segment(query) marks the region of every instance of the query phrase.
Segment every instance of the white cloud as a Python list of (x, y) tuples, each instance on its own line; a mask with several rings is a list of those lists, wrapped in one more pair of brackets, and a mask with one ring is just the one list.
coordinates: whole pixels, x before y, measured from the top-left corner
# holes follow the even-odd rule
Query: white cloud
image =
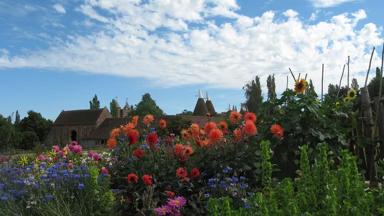
[(289, 9), (283, 13), (283, 15), (289, 18), (293, 18), (297, 16), (299, 14), (297, 12), (291, 9)]
[[(366, 71), (371, 47), (380, 45), (383, 41), (381, 29), (371, 23), (358, 27), (357, 23), (367, 15), (363, 10), (350, 14), (346, 13), (335, 16), (329, 20), (309, 24), (299, 18), (298, 13), (292, 10), (284, 12), (286, 19), (275, 20), (275, 12), (267, 11), (258, 17), (249, 17), (237, 13), (238, 7), (232, 1), (194, 0), (177, 0), (150, 1), (144, 4), (134, 0), (121, 4), (120, 0), (89, 0), (78, 9), (90, 19), (99, 21), (105, 29), (87, 36), (71, 35), (67, 41), (47, 49), (16, 56), (6, 52), (0, 53), (0, 68), (17, 68), (21, 67), (44, 68), (116, 75), (127, 77), (141, 77), (163, 86), (199, 84), (228, 88), (240, 88), (257, 74), (265, 79), (267, 75), (274, 73), (279, 91), (284, 89), (289, 66), (297, 73), (308, 73), (308, 77), (314, 80), (315, 87), (319, 88), (321, 77), (321, 64), (324, 63), (326, 69), (325, 86), (338, 80), (343, 65), (348, 55), (351, 55), (351, 76), (363, 80), (365, 76), (360, 73)], [(219, 25), (213, 20), (214, 16), (227, 16), (229, 20)], [(218, 6), (226, 8), (222, 14), (213, 15), (212, 10)], [(379, 65), (380, 57), (376, 53), (372, 65)]]
[(357, 1), (355, 0), (311, 0), (314, 6), (318, 8), (326, 8), (331, 7), (344, 3), (348, 2)]
[(53, 7), (58, 13), (65, 14), (66, 12), (66, 11), (63, 5), (59, 4), (54, 4)]

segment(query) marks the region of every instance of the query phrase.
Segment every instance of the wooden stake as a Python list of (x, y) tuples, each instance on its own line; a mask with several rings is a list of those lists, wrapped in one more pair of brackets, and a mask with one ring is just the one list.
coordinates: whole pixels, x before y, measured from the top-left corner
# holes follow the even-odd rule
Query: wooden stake
[(350, 72), (350, 56), (348, 56), (347, 69), (347, 90), (349, 90), (350, 84), (349, 80), (351, 79), (349, 78)]
[(369, 64), (369, 65), (365, 81), (365, 83), (364, 87), (368, 86), (367, 85), (369, 74), (371, 66), (371, 64), (373, 56), (375, 49), (375, 47), (373, 47), (373, 48), (370, 59)]
[(286, 90), (288, 90), (288, 86), (289, 80), (288, 81), (289, 77), (287, 74), (286, 86)]
[(304, 80), (307, 80), (307, 74), (306, 72)]
[(289, 70), (295, 82), (296, 82), (296, 79), (291, 69), (289, 67)]
[(339, 83), (339, 85), (337, 95), (338, 98), (341, 88), (341, 84), (343, 77), (346, 65), (344, 63), (342, 73)]
[(323, 89), (324, 75), (324, 64), (322, 64), (322, 72), (321, 87), (321, 101), (323, 101)]
[(298, 79), (296, 80), (300, 81), (301, 72), (300, 74), (299, 72)]

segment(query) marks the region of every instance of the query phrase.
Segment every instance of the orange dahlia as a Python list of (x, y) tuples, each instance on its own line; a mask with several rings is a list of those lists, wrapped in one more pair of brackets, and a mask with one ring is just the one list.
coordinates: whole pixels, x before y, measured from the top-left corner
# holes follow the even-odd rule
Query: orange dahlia
[(166, 120), (162, 119), (161, 118), (159, 122), (159, 126), (161, 129), (165, 129), (167, 127), (167, 123)]
[(254, 113), (250, 112), (246, 112), (244, 116), (244, 120), (246, 121), (249, 120), (253, 122), (256, 122), (257, 118), (257, 117)]
[(257, 129), (255, 123), (249, 120), (247, 121), (246, 121), (243, 130), (244, 128), (244, 133), (249, 136), (252, 136), (257, 134)]
[(115, 138), (120, 135), (120, 128), (116, 128), (112, 130), (110, 134), (111, 139), (112, 138)]
[(188, 145), (186, 146), (184, 146), (184, 154), (188, 156), (191, 156), (194, 152), (192, 147)]
[(273, 124), (270, 129), (271, 133), (276, 137), (280, 139), (282, 139), (284, 135), (284, 129), (280, 126), (282, 125), (277, 124)]
[(242, 130), (239, 128), (237, 128), (233, 131), (234, 141), (237, 142), (241, 141), (243, 135), (242, 134)]
[(228, 128), (228, 124), (224, 121), (220, 121), (219, 124), (219, 128), (224, 131), (226, 131)]
[(209, 133), (208, 137), (209, 137), (211, 143), (215, 143), (219, 141), (223, 138), (223, 133), (220, 129), (216, 128), (212, 129)]
[(135, 128), (134, 124), (133, 123), (129, 123), (125, 125), (122, 127), (122, 129), (126, 135), (128, 135), (130, 131), (131, 130)]
[(135, 115), (137, 116), (133, 116), (131, 122), (136, 128), (139, 118), (139, 116)]
[(117, 143), (116, 139), (114, 138), (109, 138), (107, 142), (107, 144), (110, 149), (114, 149), (116, 147)]
[(217, 127), (216, 123), (214, 122), (209, 122), (205, 124), (204, 129), (205, 133), (208, 134), (209, 134), (212, 129), (216, 129)]
[(241, 119), (242, 115), (238, 112), (236, 111), (232, 111), (230, 114), (229, 118), (232, 124), (234, 124), (238, 123)]
[(198, 124), (194, 123), (193, 123), (190, 128), (191, 133), (194, 138), (195, 136), (195, 138), (199, 136), (200, 132), (200, 128)]
[(149, 125), (154, 121), (154, 116), (150, 114), (148, 114), (144, 116), (143, 123), (148, 126)]
[(175, 144), (174, 149), (174, 151), (175, 155), (179, 156), (183, 154), (184, 152), (184, 146), (181, 144)]

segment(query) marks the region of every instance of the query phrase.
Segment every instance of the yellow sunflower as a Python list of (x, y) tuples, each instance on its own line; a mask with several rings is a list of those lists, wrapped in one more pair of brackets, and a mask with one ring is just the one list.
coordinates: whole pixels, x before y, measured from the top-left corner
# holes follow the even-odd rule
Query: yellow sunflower
[(357, 93), (356, 90), (352, 89), (350, 89), (347, 94), (346, 98), (348, 98), (348, 101), (352, 101), (357, 97)]
[(297, 81), (296, 81), (295, 85), (295, 89), (294, 89), (296, 94), (299, 94), (304, 92), (308, 86), (308, 84), (306, 80), (302, 79), (301, 79)]

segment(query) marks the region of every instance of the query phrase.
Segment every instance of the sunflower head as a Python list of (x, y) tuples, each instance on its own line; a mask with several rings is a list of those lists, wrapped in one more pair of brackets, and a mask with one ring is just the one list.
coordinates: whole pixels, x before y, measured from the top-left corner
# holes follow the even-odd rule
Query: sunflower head
[(348, 100), (352, 101), (353, 100), (357, 97), (357, 93), (356, 90), (352, 89), (350, 89), (347, 94), (347, 97), (345, 97), (349, 99)]
[(302, 79), (301, 79), (297, 81), (296, 80), (295, 87), (295, 93), (299, 94), (304, 92), (308, 86), (308, 84), (306, 80)]

